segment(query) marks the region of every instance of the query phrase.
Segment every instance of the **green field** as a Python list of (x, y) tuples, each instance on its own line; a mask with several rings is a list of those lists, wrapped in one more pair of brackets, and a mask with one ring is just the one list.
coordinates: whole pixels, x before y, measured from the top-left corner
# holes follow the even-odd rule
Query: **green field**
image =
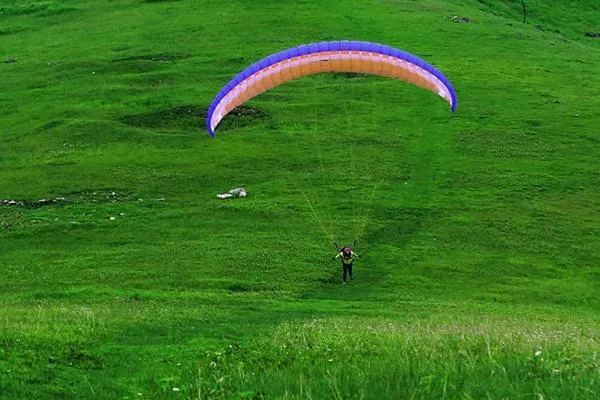
[[(522, 2), (510, 0), (345, 0), (335, 1), (211, 0), (0, 0), (0, 399), (596, 399), (600, 393), (600, 40), (584, 33), (600, 32), (600, 3), (596, 0), (527, 0), (527, 21), (523, 23)], [(321, 74), (293, 81), (258, 96), (224, 120), (211, 140), (203, 121), (212, 98), (235, 74), (267, 55), (299, 44), (343, 39), (379, 42), (413, 53), (442, 70), (458, 91), (457, 113), (432, 93), (396, 80), (363, 75)], [(344, 286), (332, 242), (353, 243), (361, 257), (355, 264), (355, 280)], [(216, 194), (243, 185), (249, 192), (247, 199), (217, 200)]]

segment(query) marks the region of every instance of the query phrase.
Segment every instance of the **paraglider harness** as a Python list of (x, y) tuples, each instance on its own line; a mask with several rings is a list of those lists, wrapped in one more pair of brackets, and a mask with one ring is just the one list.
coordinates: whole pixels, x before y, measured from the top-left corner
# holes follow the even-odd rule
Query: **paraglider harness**
[(352, 248), (348, 246), (343, 247), (340, 252), (341, 256), (342, 263), (348, 265), (348, 264), (352, 264)]
[(335, 242), (333, 242), (333, 246), (337, 249), (339, 249), (338, 251), (338, 255), (333, 258), (341, 257), (343, 263), (346, 264), (350, 264), (352, 263), (353, 255), (357, 257), (357, 254), (353, 252), (353, 247), (356, 247), (356, 240), (354, 240), (353, 243), (352, 247), (348, 245), (341, 247)]

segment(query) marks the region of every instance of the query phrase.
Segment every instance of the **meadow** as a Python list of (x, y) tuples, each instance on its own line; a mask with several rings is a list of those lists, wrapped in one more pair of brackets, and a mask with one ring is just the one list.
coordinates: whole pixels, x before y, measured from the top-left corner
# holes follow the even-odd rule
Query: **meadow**
[[(585, 33), (600, 31), (600, 4), (595, 0), (528, 0), (525, 24), (521, 1), (487, 0), (196, 1), (192, 0), (0, 0), (0, 399), (592, 399), (600, 397), (600, 131), (600, 40)], [(224, 119), (212, 140), (204, 128), (206, 111), (213, 97), (234, 75), (265, 56), (299, 44), (344, 39), (379, 42), (413, 53), (442, 70), (458, 92), (458, 110), (452, 114), (443, 99), (401, 81), (365, 75), (325, 74), (298, 79), (258, 96)], [(333, 243), (356, 244), (355, 280), (343, 286)], [(250, 195), (242, 199), (218, 200), (215, 194), (244, 186)]]

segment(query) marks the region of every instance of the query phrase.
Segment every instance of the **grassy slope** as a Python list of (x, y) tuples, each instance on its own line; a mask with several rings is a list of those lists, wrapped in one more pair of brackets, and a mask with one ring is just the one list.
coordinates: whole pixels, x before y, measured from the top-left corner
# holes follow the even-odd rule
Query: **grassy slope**
[[(1, 281), (0, 389), (14, 399), (33, 393), (41, 397), (198, 396), (252, 396), (261, 391), (270, 396), (319, 394), (376, 398), (412, 393), (426, 397), (488, 394), (497, 397), (536, 392), (576, 396), (598, 390), (597, 323), (600, 254), (598, 137), (599, 53), (597, 44), (577, 33), (594, 29), (598, 6), (586, 3), (586, 13), (549, 9), (550, 2), (529, 2), (531, 24), (544, 24), (545, 30), (518, 23), (519, 13), (488, 2), (347, 1), (325, 6), (317, 2), (133, 2), (72, 1), (35, 3), (27, 9), (5, 1), (0, 8), (0, 71), (1, 75), (0, 198), (32, 201), (63, 196), (68, 204), (56, 207), (1, 207)], [(263, 55), (301, 43), (344, 38), (379, 41), (416, 53), (446, 72), (459, 93), (459, 111), (453, 116), (435, 95), (399, 83), (370, 77), (318, 76), (290, 83), (248, 103), (264, 117), (228, 119), (212, 141), (202, 131), (202, 114), (212, 97), (231, 76)], [(357, 282), (340, 289), (337, 265), (329, 263), (331, 235), (344, 242), (358, 236), (363, 259), (357, 266)], [(530, 355), (543, 344), (555, 350), (556, 361), (581, 360), (571, 375), (552, 375), (555, 364), (537, 366)], [(252, 196), (242, 202), (216, 202), (214, 194), (237, 185), (247, 186)], [(514, 371), (486, 388), (458, 382), (487, 380), (490, 364)], [(359, 389), (340, 373), (342, 366), (365, 369), (368, 362), (374, 374), (359, 373)], [(485, 364), (485, 345), (491, 340), (506, 360)], [(445, 16), (472, 16), (474, 24), (452, 24)], [(332, 343), (351, 358), (324, 357)], [(299, 357), (308, 335), (317, 354)], [(422, 362), (412, 365), (404, 342), (408, 341)], [(225, 361), (213, 351), (236, 344)], [(286, 336), (303, 335), (280, 354)], [(379, 363), (352, 345), (381, 354)], [(386, 334), (368, 333), (390, 323), (394, 328)], [(308, 378), (301, 390), (297, 376)], [(463, 371), (464, 362), (477, 366)]]

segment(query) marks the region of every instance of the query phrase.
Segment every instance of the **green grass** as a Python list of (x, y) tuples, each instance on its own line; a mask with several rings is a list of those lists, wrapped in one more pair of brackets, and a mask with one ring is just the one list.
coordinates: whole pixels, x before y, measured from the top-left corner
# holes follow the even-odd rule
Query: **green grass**
[[(599, 396), (600, 185), (599, 141), (600, 41), (583, 35), (598, 30), (599, 6), (593, 1), (527, 1), (529, 22), (523, 25), (519, 1), (249, 1), (0, 1), (0, 269), (0, 398), (41, 398), (232, 398), (381, 399), (416, 398), (594, 398)], [(213, 96), (240, 70), (268, 54), (302, 43), (339, 39), (367, 40), (385, 43), (419, 55), (443, 71), (457, 88), (459, 105), (454, 115), (436, 95), (394, 80), (344, 74), (319, 75), (291, 82), (253, 99), (220, 125), (213, 141), (204, 130), (204, 116)], [(358, 238), (356, 280), (342, 287), (338, 263), (330, 261), (333, 239), (343, 244)], [(251, 193), (244, 200), (218, 201), (214, 195), (242, 185)], [(452, 23), (453, 15), (470, 17), (473, 23)]]
[(285, 324), (271, 337), (248, 349), (230, 346), (221, 351), (208, 352), (198, 371), (195, 384), (180, 389), (190, 391), (199, 397), (221, 396), (235, 398), (270, 396), (278, 398), (386, 398), (392, 393), (398, 398), (527, 398), (540, 397), (586, 398), (595, 393), (598, 366), (598, 359), (590, 352), (598, 343), (577, 328), (547, 329), (532, 328), (530, 320), (507, 321), (488, 320), (471, 325), (465, 321), (435, 321), (399, 326), (383, 320), (346, 319), (340, 320), (315, 320), (301, 325)]

